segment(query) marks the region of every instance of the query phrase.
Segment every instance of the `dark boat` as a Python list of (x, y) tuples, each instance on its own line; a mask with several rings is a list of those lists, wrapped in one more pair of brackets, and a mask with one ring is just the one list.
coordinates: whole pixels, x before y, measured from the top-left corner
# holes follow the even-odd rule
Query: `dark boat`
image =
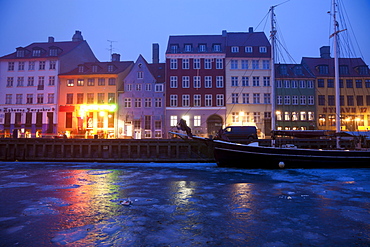
[[(370, 167), (370, 149), (346, 150), (340, 147), (340, 138), (343, 134), (340, 129), (340, 112), (336, 112), (336, 131), (315, 130), (297, 131), (274, 130), (275, 122), (275, 99), (272, 102), (272, 143), (271, 147), (261, 146), (257, 142), (246, 144), (237, 143), (220, 139), (209, 139), (192, 135), (188, 127), (180, 126), (180, 129), (186, 131), (187, 135), (170, 131), (170, 133), (177, 135), (184, 139), (191, 138), (204, 142), (208, 145), (211, 145), (214, 150), (214, 157), (218, 166), (225, 167), (248, 168), (262, 168), (266, 169), (281, 168), (341, 168), (364, 167)], [(314, 149), (298, 148), (292, 145), (285, 145), (279, 148), (275, 143), (275, 136), (279, 135), (292, 137), (315, 138), (321, 138), (325, 136), (330, 135), (336, 139), (336, 149)], [(333, 1), (334, 15), (334, 32), (332, 36), (334, 40), (335, 66), (335, 79), (336, 95), (340, 95), (339, 86), (339, 65), (337, 53), (337, 34), (342, 31), (337, 30), (337, 23), (335, 17), (335, 1)], [(271, 81), (275, 82), (274, 73), (274, 46), (276, 30), (274, 26), (274, 21), (272, 21), (271, 35), (272, 39), (272, 62)], [(336, 110), (339, 111), (340, 107), (339, 97), (336, 97)], [(274, 17), (274, 5), (270, 10), (272, 20)], [(272, 98), (275, 95), (274, 86), (272, 86)], [(181, 126), (185, 123), (181, 121)]]

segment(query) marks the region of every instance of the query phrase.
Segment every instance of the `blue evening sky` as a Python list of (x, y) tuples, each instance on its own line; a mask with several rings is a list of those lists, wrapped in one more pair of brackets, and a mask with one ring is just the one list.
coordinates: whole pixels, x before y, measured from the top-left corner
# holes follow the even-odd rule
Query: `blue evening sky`
[[(269, 36), (270, 20), (265, 18), (268, 13), (270, 6), (284, 3), (275, 9), (278, 25), (279, 39), (292, 58), (286, 55), (280, 57), (281, 62), (291, 63), (300, 62), (302, 56), (319, 57), (319, 48), (324, 45), (331, 45), (329, 38), (332, 29), (331, 16), (327, 13), (331, 8), (331, 0), (176, 0), (24, 0), (0, 0), (0, 56), (14, 52), (16, 47), (29, 45), (34, 42), (46, 42), (49, 36), (53, 36), (56, 41), (70, 41), (76, 29), (81, 30), (84, 38), (88, 42), (99, 61), (110, 61), (109, 40), (113, 40), (113, 52), (121, 53), (121, 60), (131, 60), (135, 61), (141, 53), (148, 62), (152, 62), (152, 43), (160, 43), (160, 62), (164, 62), (164, 54), (167, 44), (169, 35), (220, 34), (224, 30), (231, 32), (248, 31), (248, 27), (254, 27), (255, 31), (263, 31)], [(370, 65), (370, 14), (370, 0), (339, 0), (346, 11), (347, 25), (354, 49), (354, 56), (363, 58)]]

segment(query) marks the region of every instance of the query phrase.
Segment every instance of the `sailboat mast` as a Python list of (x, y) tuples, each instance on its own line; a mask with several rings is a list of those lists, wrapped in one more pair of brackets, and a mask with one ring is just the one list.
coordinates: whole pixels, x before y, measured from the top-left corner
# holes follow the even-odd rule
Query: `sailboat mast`
[(270, 7), (271, 17), (271, 29), (270, 33), (271, 41), (271, 88), (271, 96), (272, 102), (271, 100), (272, 105), (271, 112), (271, 130), (274, 131), (276, 127), (276, 109), (275, 88), (275, 45), (276, 39), (275, 35), (276, 35), (275, 21), (275, 17), (274, 10), (275, 6)]
[[(339, 65), (338, 44), (338, 37), (337, 37), (339, 32), (338, 28), (338, 24), (336, 18), (336, 1), (334, 0), (332, 1), (333, 7), (332, 5), (333, 11), (333, 21), (334, 31), (333, 35), (334, 57), (334, 61), (335, 81), (335, 97), (336, 117), (336, 131), (338, 134), (341, 130), (340, 115), (340, 95), (339, 74)], [(339, 141), (339, 137), (337, 137), (337, 141), (336, 144), (337, 148), (340, 148)]]

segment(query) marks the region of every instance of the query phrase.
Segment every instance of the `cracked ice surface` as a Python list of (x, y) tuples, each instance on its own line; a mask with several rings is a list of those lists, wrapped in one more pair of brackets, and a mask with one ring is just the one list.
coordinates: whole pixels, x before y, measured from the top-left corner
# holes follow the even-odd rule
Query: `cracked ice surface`
[[(136, 164), (70, 163), (4, 163), (0, 164), (0, 225), (0, 245), (11, 246), (194, 246), (367, 246), (370, 242), (370, 219), (369, 215), (370, 169), (322, 169), (248, 170), (219, 168), (214, 164), (158, 164), (154, 163)], [(129, 200), (131, 205), (122, 205)]]

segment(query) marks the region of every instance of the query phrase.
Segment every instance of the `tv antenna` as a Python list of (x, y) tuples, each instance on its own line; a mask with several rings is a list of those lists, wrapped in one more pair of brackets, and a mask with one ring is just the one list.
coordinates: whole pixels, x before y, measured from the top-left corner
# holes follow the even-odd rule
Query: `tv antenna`
[(118, 41), (107, 40), (110, 44), (109, 49), (110, 53), (110, 57), (112, 54), (114, 49), (113, 46), (113, 42), (117, 42)]

